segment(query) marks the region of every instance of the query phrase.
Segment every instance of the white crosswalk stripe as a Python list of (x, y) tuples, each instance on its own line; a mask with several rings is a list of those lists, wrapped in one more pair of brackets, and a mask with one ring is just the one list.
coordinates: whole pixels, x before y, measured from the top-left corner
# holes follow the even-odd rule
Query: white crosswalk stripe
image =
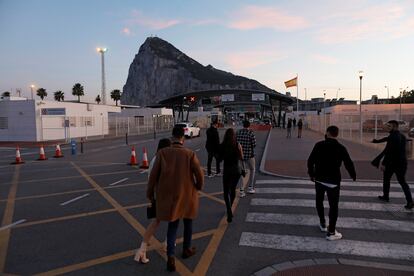
[[(266, 179), (268, 180), (256, 180), (256, 197), (251, 199), (250, 204), (253, 209), (249, 211), (245, 219), (249, 226), (249, 231), (242, 232), (239, 243), (240, 246), (264, 248), (279, 250), (299, 251), (349, 255), (402, 260), (414, 260), (414, 239), (408, 239), (405, 243), (387, 242), (387, 234), (396, 236), (414, 232), (414, 221), (411, 216), (412, 212), (404, 209), (403, 204), (375, 202), (367, 202), (366, 197), (374, 198), (382, 193), (382, 182), (345, 182), (340, 185), (350, 188), (340, 190), (341, 198), (339, 204), (339, 210), (347, 210), (346, 215), (338, 217), (337, 228), (354, 230), (351, 235), (345, 234), (342, 240), (328, 242), (318, 228), (319, 218), (316, 213), (315, 199), (308, 199), (292, 198), (292, 196), (302, 195), (304, 196), (315, 195), (314, 183), (307, 180)], [(277, 235), (269, 231), (278, 225), (310, 227), (315, 231), (305, 231), (305, 235), (295, 235), (280, 232), (290, 228), (277, 228)], [(398, 198), (400, 203), (405, 197), (402, 191), (389, 193), (392, 199)], [(369, 236), (366, 231), (374, 231), (379, 240), (364, 240)], [(251, 231), (254, 224), (258, 225), (258, 229), (266, 229), (265, 233)], [(313, 214), (309, 214), (309, 208), (315, 209)], [(325, 208), (330, 208), (326, 199)], [(310, 185), (305, 189), (303, 185)], [(345, 196), (352, 196), (352, 200)], [(385, 233), (379, 236), (378, 233)], [(282, 194), (284, 198), (279, 198)], [(282, 209), (280, 207), (290, 207)]]
[[(281, 187), (279, 188), (256, 188), (256, 193), (259, 194), (299, 194), (314, 195), (316, 189), (312, 188), (289, 188)], [(377, 193), (379, 192), (371, 191), (363, 191), (359, 190), (357, 191), (341, 190), (340, 194), (342, 196), (365, 197), (374, 197), (379, 194)], [(389, 196), (392, 198), (405, 198), (403, 192), (390, 192)]]

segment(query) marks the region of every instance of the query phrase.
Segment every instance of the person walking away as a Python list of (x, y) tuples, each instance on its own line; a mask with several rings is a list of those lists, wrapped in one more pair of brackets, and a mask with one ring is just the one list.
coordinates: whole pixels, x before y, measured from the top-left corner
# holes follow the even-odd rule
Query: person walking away
[(292, 120), (293, 124), (293, 128), (296, 128), (296, 124), (297, 124), (296, 118), (293, 118), (293, 122)]
[(253, 131), (249, 129), (250, 125), (249, 121), (245, 120), (243, 123), (243, 129), (239, 130), (236, 137), (237, 142), (241, 145), (243, 154), (243, 162), (246, 169), (246, 175), (242, 177), (242, 184), (240, 190), (240, 197), (246, 197), (245, 188), (249, 182), (248, 191), (247, 191), (250, 195), (255, 193), (254, 185), (255, 177), (255, 154), (254, 150), (256, 146), (256, 139)]
[(291, 138), (292, 126), (292, 119), (289, 118), (288, 120), (287, 127), (287, 138)]
[(287, 128), (286, 127), (286, 112), (284, 112), (282, 121), (283, 129)]
[(229, 223), (232, 222), (233, 215), (232, 210), (232, 206), (235, 199), (236, 193), (236, 188), (239, 181), (241, 175), (240, 166), (240, 162), (243, 162), (243, 156), (241, 144), (237, 143), (235, 132), (233, 128), (229, 128), (225, 133), (223, 141), (220, 147), (220, 158), (224, 161), (223, 168), (223, 194), (227, 212), (227, 220)]
[(407, 161), (407, 151), (406, 138), (398, 129), (399, 125), (396, 120), (391, 120), (385, 124), (384, 129), (389, 132), (389, 136), (378, 140), (373, 138), (373, 143), (378, 143), (387, 142), (384, 151), (379, 156), (374, 159), (373, 164), (378, 167), (383, 157), (383, 159), (380, 168), (383, 172), (383, 195), (378, 196), (379, 200), (386, 202), (389, 202), (390, 182), (393, 174), (395, 173), (398, 181), (404, 193), (407, 203), (404, 207), (409, 210), (413, 209), (413, 200), (410, 188), (406, 181), (405, 176), (407, 169), (408, 162)]
[(149, 178), (147, 193), (147, 198), (152, 201), (155, 193), (157, 197), (156, 204), (156, 218), (161, 221), (168, 221), (167, 240), (167, 271), (175, 271), (175, 246), (177, 231), (180, 219), (184, 220), (184, 235), (182, 258), (188, 258), (192, 256), (196, 253), (195, 248), (191, 247), (192, 235), (192, 221), (197, 217), (199, 205), (199, 196), (198, 191), (201, 190), (204, 184), (204, 175), (198, 159), (195, 152), (183, 146), (184, 140), (184, 129), (178, 126), (173, 128), (172, 146), (159, 151)]
[(298, 130), (298, 138), (302, 138), (302, 134), (303, 124), (302, 119), (299, 119), (298, 124), (297, 122)]
[[(154, 218), (148, 226), (143, 236), (143, 240), (140, 246), (135, 255), (134, 260), (141, 263), (145, 264), (149, 262), (150, 261), (146, 256), (146, 254), (147, 246), (151, 238), (154, 234), (160, 223), (160, 219)], [(171, 146), (171, 142), (169, 138), (164, 138), (159, 141), (158, 145), (157, 152), (162, 149)], [(156, 159), (156, 155), (155, 155), (150, 162), (148, 172), (148, 176), (149, 176), (154, 164)], [(151, 204), (155, 204), (154, 200), (153, 202), (152, 200)], [(156, 199), (156, 197), (154, 194), (154, 199)]]
[[(342, 162), (343, 162), (351, 178), (355, 181), (356, 179), (356, 174), (353, 162), (352, 161), (346, 148), (336, 140), (340, 129), (335, 126), (329, 126), (326, 131), (325, 140), (316, 143), (307, 161), (308, 173), (311, 180), (315, 182), (316, 198), (316, 207), (320, 222), (319, 227), (322, 232), (327, 232), (326, 239), (330, 241), (342, 239), (342, 234), (336, 231), (336, 224), (338, 216), (338, 207), (339, 201), (341, 176), (340, 169)], [(329, 211), (329, 226), (327, 229), (324, 213), (324, 206), (323, 204), (325, 192), (327, 195), (330, 208)]]
[(211, 126), (207, 129), (206, 134), (207, 137), (205, 146), (208, 153), (207, 168), (207, 173), (208, 177), (212, 177), (214, 176), (211, 171), (211, 166), (213, 158), (213, 156), (216, 160), (216, 175), (220, 176), (221, 173), (220, 168), (220, 162), (217, 156), (219, 149), (220, 142), (218, 130), (217, 129), (218, 125), (218, 121), (216, 120), (212, 122)]

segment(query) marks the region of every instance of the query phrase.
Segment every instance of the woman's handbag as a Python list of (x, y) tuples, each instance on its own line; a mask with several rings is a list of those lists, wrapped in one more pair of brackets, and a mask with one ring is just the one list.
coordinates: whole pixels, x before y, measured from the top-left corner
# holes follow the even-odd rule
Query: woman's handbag
[(156, 202), (154, 199), (151, 203), (151, 205), (147, 207), (147, 219), (151, 219), (156, 217)]

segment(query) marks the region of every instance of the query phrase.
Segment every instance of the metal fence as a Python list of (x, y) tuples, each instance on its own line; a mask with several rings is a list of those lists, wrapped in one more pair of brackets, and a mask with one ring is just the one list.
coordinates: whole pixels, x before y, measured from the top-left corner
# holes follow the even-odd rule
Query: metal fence
[(172, 129), (173, 125), (173, 116), (165, 116), (143, 117), (128, 117), (114, 116), (109, 118), (109, 136), (124, 136), (125, 134), (132, 135), (139, 135), (157, 132), (167, 131)]
[[(387, 136), (388, 134), (384, 129), (384, 124), (390, 120), (397, 120), (400, 124), (399, 129), (408, 139), (408, 147), (410, 152), (409, 154), (411, 158), (414, 158), (413, 141), (414, 137), (410, 137), (410, 131), (414, 126), (414, 115), (401, 115), (392, 113), (388, 114), (362, 113), (362, 121), (359, 115), (351, 114), (323, 114), (323, 112), (318, 115), (308, 115), (301, 117), (304, 121), (305, 128), (324, 133), (326, 129), (329, 125), (337, 125), (340, 131), (339, 136), (340, 138), (360, 143), (370, 147), (375, 147), (380, 148), (384, 145), (373, 144), (371, 140)], [(362, 123), (362, 133), (361, 130), (361, 121)]]

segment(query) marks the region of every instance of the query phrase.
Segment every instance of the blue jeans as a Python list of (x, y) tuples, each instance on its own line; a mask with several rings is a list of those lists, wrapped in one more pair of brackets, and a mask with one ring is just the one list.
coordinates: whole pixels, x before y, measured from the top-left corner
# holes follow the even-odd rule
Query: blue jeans
[[(179, 224), (179, 220), (175, 220), (177, 221), (170, 222), (168, 223), (167, 240), (167, 256), (174, 256), (175, 254), (175, 246), (177, 231)], [(184, 249), (189, 248), (191, 247), (192, 233), (192, 219), (183, 219), (184, 225), (184, 238), (183, 247)]]

